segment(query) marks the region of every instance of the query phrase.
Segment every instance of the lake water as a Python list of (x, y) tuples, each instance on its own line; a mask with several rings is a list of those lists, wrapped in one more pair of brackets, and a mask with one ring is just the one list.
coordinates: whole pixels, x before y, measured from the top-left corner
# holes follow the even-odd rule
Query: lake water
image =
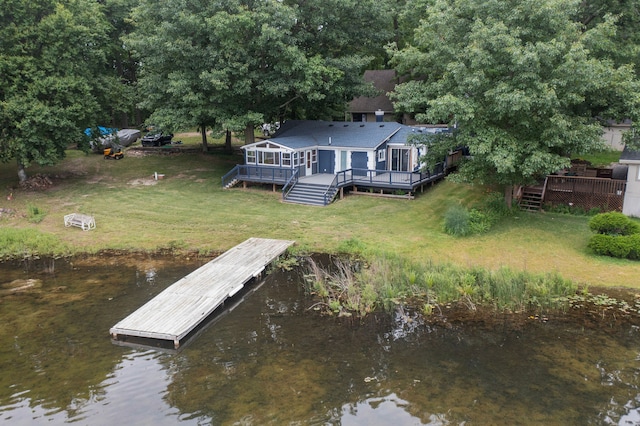
[(533, 321), (523, 328), (466, 326), (444, 328), (424, 325), (418, 317), (401, 311), (362, 321), (342, 321), (307, 310), (314, 302), (305, 296), (298, 273), (275, 272), (242, 303), (216, 321), (178, 352), (114, 345), (107, 330), (171, 283), (205, 263), (201, 261), (137, 259), (128, 263), (123, 256), (107, 260), (36, 261), (25, 264), (0, 264), (0, 283), (5, 289), (12, 280), (34, 278), (42, 283), (25, 293), (0, 296), (0, 422), (16, 425), (60, 424), (95, 425), (395, 425), (640, 425), (640, 331), (635, 326), (590, 329), (564, 323)]

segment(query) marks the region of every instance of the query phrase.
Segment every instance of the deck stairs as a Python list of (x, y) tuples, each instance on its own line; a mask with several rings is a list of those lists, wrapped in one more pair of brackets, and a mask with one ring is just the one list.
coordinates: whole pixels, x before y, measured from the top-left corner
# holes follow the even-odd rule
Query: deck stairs
[(543, 198), (544, 192), (544, 186), (528, 186), (523, 188), (521, 198), (519, 202), (519, 206), (521, 210), (528, 211), (540, 211), (542, 207)]
[(327, 186), (326, 184), (308, 183), (298, 181), (294, 186), (287, 194), (284, 199), (285, 202), (310, 205), (325, 206), (325, 193), (327, 193), (326, 202), (327, 204), (331, 202), (335, 196), (338, 190), (338, 188), (334, 186)]
[(241, 182), (236, 178), (233, 179), (224, 185), (224, 189), (228, 189), (233, 187), (234, 186), (238, 183)]

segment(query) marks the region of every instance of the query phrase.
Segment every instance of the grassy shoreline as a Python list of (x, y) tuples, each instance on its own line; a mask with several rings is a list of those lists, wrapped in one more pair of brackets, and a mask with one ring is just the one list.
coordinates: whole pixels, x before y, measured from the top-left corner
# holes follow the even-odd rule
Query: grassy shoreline
[[(21, 255), (30, 250), (42, 255), (71, 255), (109, 250), (153, 253), (170, 251), (209, 254), (222, 252), (252, 236), (296, 240), (295, 253), (337, 253), (363, 249), (379, 253), (389, 253), (412, 262), (449, 263), (469, 268), (478, 267), (494, 270), (502, 268), (535, 273), (555, 273), (582, 285), (640, 288), (640, 263), (595, 256), (587, 250), (589, 234), (586, 217), (547, 213), (533, 214), (524, 212), (504, 219), (487, 234), (462, 238), (451, 237), (442, 231), (443, 216), (449, 207), (456, 204), (471, 205), (486, 195), (483, 188), (442, 182), (418, 195), (415, 200), (393, 200), (362, 196), (351, 196), (323, 208), (280, 203), (280, 193), (261, 188), (223, 190), (220, 178), (242, 159), (235, 155), (194, 153), (139, 156), (127, 151), (124, 159), (119, 161), (104, 160), (102, 156), (69, 150), (67, 159), (55, 167), (29, 167), (30, 177), (39, 174), (48, 176), (53, 184), (44, 188), (18, 189), (14, 164), (0, 164), (0, 183), (6, 193), (0, 199), (0, 255)], [(63, 215), (74, 212), (92, 214), (96, 217), (97, 229), (89, 231), (63, 227)], [(30, 221), (29, 210), (34, 208), (43, 214), (40, 222)], [(164, 179), (156, 181), (152, 178), (155, 172), (165, 174)]]

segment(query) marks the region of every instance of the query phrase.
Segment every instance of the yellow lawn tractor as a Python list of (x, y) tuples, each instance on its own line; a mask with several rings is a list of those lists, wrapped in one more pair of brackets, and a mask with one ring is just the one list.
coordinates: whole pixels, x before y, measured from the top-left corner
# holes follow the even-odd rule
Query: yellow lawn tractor
[(104, 149), (104, 158), (107, 159), (113, 159), (118, 160), (123, 158), (124, 154), (121, 147), (112, 146)]

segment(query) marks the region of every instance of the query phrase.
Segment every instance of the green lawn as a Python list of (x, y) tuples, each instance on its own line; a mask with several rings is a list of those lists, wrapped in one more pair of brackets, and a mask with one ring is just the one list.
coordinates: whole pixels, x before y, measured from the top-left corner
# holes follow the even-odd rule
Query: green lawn
[[(594, 256), (585, 248), (590, 234), (585, 217), (543, 213), (522, 213), (505, 220), (486, 235), (456, 239), (442, 232), (443, 216), (448, 207), (460, 203), (470, 206), (486, 193), (486, 188), (443, 182), (418, 195), (415, 200), (387, 199), (363, 196), (349, 196), (326, 207), (314, 207), (281, 203), (280, 193), (261, 188), (223, 190), (220, 178), (242, 159), (234, 155), (206, 154), (135, 156), (128, 152), (122, 161), (105, 160), (99, 155), (69, 150), (67, 159), (56, 167), (28, 169), (30, 176), (40, 173), (50, 176), (54, 184), (45, 190), (18, 190), (15, 165), (0, 164), (0, 186), (8, 194), (13, 192), (13, 199), (0, 198), (0, 208), (14, 210), (13, 215), (0, 215), (0, 253), (9, 249), (11, 238), (1, 238), (9, 229), (30, 231), (35, 241), (40, 233), (48, 236), (45, 251), (61, 251), (61, 245), (70, 253), (95, 252), (104, 249), (151, 251), (166, 248), (175, 248), (210, 253), (223, 251), (253, 236), (296, 240), (299, 252), (336, 252), (347, 243), (362, 245), (373, 250), (394, 253), (415, 261), (449, 262), (463, 266), (481, 266), (493, 269), (503, 266), (535, 272), (558, 272), (567, 278), (593, 285), (640, 287), (640, 263)], [(74, 212), (92, 214), (96, 217), (97, 229), (87, 232), (63, 226), (63, 215)], [(28, 216), (30, 206), (47, 212), (41, 223), (30, 222)], [(157, 182), (152, 178), (156, 171), (166, 176)]]

